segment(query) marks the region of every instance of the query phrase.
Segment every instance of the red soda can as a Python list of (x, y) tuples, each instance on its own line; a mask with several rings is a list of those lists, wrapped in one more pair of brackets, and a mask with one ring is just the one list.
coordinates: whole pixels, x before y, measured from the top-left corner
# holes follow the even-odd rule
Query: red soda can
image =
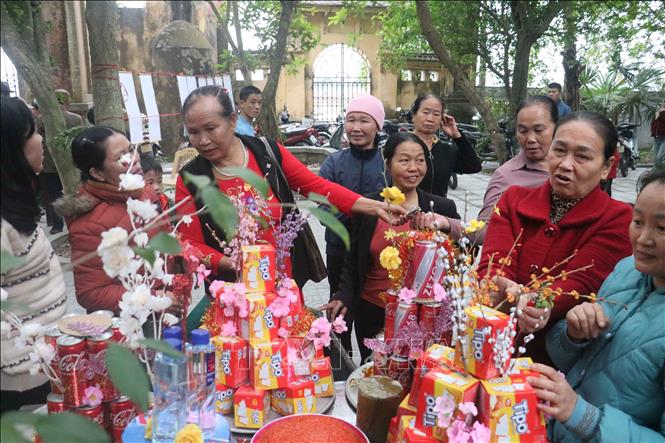
[(384, 335), (384, 341), (389, 342), (394, 339), (395, 323), (395, 315), (397, 310), (398, 302), (394, 302), (386, 304), (385, 309)]
[(92, 373), (91, 382), (92, 385), (97, 385), (101, 391), (105, 402), (111, 401), (117, 398), (119, 394), (108, 375), (108, 371), (105, 360), (106, 350), (108, 346), (108, 340), (112, 339), (113, 333), (109, 330), (97, 336), (88, 338), (87, 343), (87, 348), (90, 373)]
[(65, 335), (57, 338), (57, 348), (58, 364), (61, 380), (64, 390), (63, 394), (65, 405), (72, 407), (82, 406), (83, 400), (88, 383), (86, 375), (88, 365), (86, 351), (86, 341), (81, 338)]
[(68, 410), (68, 409), (65, 405), (63, 396), (54, 393), (50, 393), (47, 397), (47, 410), (49, 415), (53, 414), (62, 413)]
[(91, 406), (87, 405), (72, 409), (72, 412), (85, 417), (92, 421), (96, 422), (103, 428), (107, 427), (106, 426), (104, 411), (102, 404), (95, 406)]
[(436, 252), (437, 246), (435, 242), (427, 240), (421, 240), (415, 242), (412, 260), (405, 276), (404, 282), (403, 286), (418, 292), (417, 290), (422, 284), (430, 273), (431, 269), (436, 257)]
[[(57, 348), (57, 339), (63, 334), (55, 324), (54, 326), (47, 330), (47, 331), (44, 335), (45, 342), (53, 347), (55, 351)], [(56, 352), (50, 364), (52, 371), (59, 377), (60, 377), (58, 365), (58, 357)], [(62, 390), (60, 385), (52, 380), (50, 380), (50, 384), (52, 393), (58, 394), (62, 394)]]
[(395, 355), (393, 355), (389, 358), (386, 375), (394, 380), (398, 381), (403, 387), (403, 392), (409, 391), (411, 386), (412, 377), (411, 366), (408, 358)]
[(418, 322), (421, 328), (425, 333), (434, 334), (436, 327), (436, 321), (442, 309), (442, 303), (428, 303), (426, 304), (421, 304), (419, 308)]
[(136, 415), (136, 406), (125, 396), (120, 396), (119, 398), (107, 404), (108, 410), (107, 421), (108, 429), (112, 436), (113, 441), (117, 443), (122, 443), (122, 434), (129, 423), (133, 420)]
[[(392, 334), (393, 336), (393, 340), (395, 340), (399, 330), (404, 328), (411, 324), (418, 323), (418, 305), (414, 303), (403, 303), (399, 302), (396, 307)], [(411, 345), (408, 338), (405, 338), (396, 343), (393, 352), (393, 353), (400, 356), (408, 356)]]
[(120, 342), (124, 339), (124, 335), (121, 333), (119, 325), (120, 323), (120, 318), (118, 317), (113, 317), (112, 319), (111, 326), (112, 338), (110, 339), (116, 342)]

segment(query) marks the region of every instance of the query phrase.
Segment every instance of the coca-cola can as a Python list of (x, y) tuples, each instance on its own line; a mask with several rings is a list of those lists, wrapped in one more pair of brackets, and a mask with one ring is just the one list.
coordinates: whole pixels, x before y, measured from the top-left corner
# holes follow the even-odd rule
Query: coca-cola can
[(404, 392), (410, 390), (412, 377), (411, 366), (408, 358), (395, 355), (392, 355), (389, 359), (386, 375), (394, 380), (398, 381), (403, 386)]
[(133, 420), (136, 415), (136, 408), (133, 402), (131, 402), (127, 396), (121, 396), (117, 399), (107, 404), (107, 428), (111, 434), (112, 438), (115, 443), (122, 443), (122, 434), (129, 423)]
[[(44, 339), (46, 343), (52, 346), (55, 351), (57, 348), (57, 339), (63, 334), (55, 324), (44, 333)], [(59, 370), (58, 365), (58, 357), (56, 352), (53, 358), (50, 363), (50, 366), (55, 375), (60, 378)], [(54, 381), (50, 380), (51, 391), (56, 394), (62, 394), (61, 385)]]
[(412, 259), (404, 279), (404, 286), (418, 292), (417, 290), (430, 272), (432, 265), (435, 262), (437, 246), (435, 242), (427, 240), (420, 240), (415, 242)]
[(123, 341), (124, 337), (124, 336), (120, 330), (120, 318), (118, 317), (113, 317), (111, 323), (112, 340), (118, 342), (119, 342)]
[(111, 401), (117, 398), (119, 394), (108, 375), (108, 371), (105, 360), (106, 350), (108, 346), (108, 341), (112, 339), (113, 334), (110, 330), (97, 336), (88, 338), (87, 342), (88, 362), (88, 373), (92, 375), (89, 379), (92, 385), (97, 385), (102, 392), (104, 401)]
[(436, 327), (436, 321), (442, 309), (442, 303), (428, 303), (426, 304), (421, 304), (419, 308), (418, 322), (423, 332), (430, 334), (434, 334)]
[(397, 339), (398, 331), (405, 328), (410, 324), (417, 324), (418, 320), (418, 305), (414, 303), (398, 303), (395, 313), (393, 328), (393, 340), (397, 340), (394, 347), (393, 353), (399, 356), (408, 356), (412, 344), (410, 336)]
[(397, 302), (394, 302), (386, 304), (385, 309), (384, 334), (384, 339), (387, 343), (394, 339), (395, 323), (395, 316), (398, 304)]
[(47, 410), (49, 415), (53, 414), (62, 413), (70, 409), (66, 407), (63, 396), (54, 393), (50, 393), (47, 397)]
[(103, 405), (101, 404), (94, 406), (86, 405), (72, 409), (72, 412), (85, 417), (92, 421), (98, 423), (102, 428), (106, 428), (106, 423)]
[(65, 405), (72, 407), (82, 406), (83, 400), (88, 383), (86, 376), (88, 363), (87, 361), (86, 340), (74, 336), (63, 335), (57, 339), (57, 348), (58, 364), (61, 380), (64, 390), (63, 394)]

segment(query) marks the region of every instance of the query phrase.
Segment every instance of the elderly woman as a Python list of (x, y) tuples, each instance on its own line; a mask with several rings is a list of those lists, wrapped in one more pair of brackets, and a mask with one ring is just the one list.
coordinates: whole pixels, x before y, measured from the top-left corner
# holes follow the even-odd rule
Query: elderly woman
[(96, 253), (103, 232), (117, 226), (131, 232), (132, 228), (127, 209), (127, 201), (130, 197), (135, 199), (148, 200), (158, 205), (159, 199), (149, 186), (133, 191), (119, 190), (120, 174), (126, 173), (129, 165), (124, 163), (122, 159), (127, 153), (135, 156), (131, 173), (142, 174), (140, 163), (138, 156), (127, 138), (120, 132), (110, 127), (94, 126), (84, 130), (72, 141), (71, 149), (74, 163), (81, 173), (82, 184), (77, 194), (73, 196), (66, 196), (55, 202), (55, 208), (67, 221), (74, 268), (74, 280), (78, 303), (89, 312), (97, 310), (108, 310), (118, 313), (120, 301), (125, 291), (120, 281), (107, 275), (103, 268), (102, 260)]
[[(414, 133), (428, 146), (427, 165), (427, 172), (419, 187), (426, 192), (445, 197), (447, 193), (449, 181), (453, 172), (463, 174), (476, 173), (481, 171), (482, 165), (472, 145), (464, 135), (460, 133), (455, 118), (444, 113), (444, 103), (439, 97), (431, 93), (419, 95), (414, 102), (411, 111), (413, 115)], [(437, 135), (439, 130), (443, 131), (453, 141), (440, 140)]]
[(644, 179), (635, 206), (629, 232), (633, 255), (619, 262), (600, 290), (598, 303), (584, 303), (571, 309), (564, 320), (556, 324), (547, 336), (547, 349), (558, 367), (566, 372), (566, 376), (550, 367), (537, 364), (532, 367), (542, 375), (529, 380), (541, 402), (539, 408), (554, 418), (549, 427), (550, 441), (584, 441), (665, 442), (665, 387), (664, 383), (665, 345), (665, 169), (654, 170)]
[[(513, 186), (503, 194), (490, 221), (478, 270), (481, 276), (489, 273), (491, 277), (502, 268), (502, 275), (496, 277), (498, 293), (494, 295), (495, 302), (500, 302), (510, 293), (514, 295), (521, 291), (519, 286), (530, 282), (532, 274), (539, 274), (542, 268), (550, 268), (573, 255), (566, 264), (556, 269), (568, 271), (591, 265), (589, 269), (573, 274), (551, 285), (566, 292), (576, 291), (581, 294), (597, 292), (602, 282), (621, 258), (631, 255), (628, 231), (631, 214), (630, 206), (612, 199), (600, 189), (600, 182), (607, 174), (617, 141), (617, 134), (611, 122), (602, 115), (588, 112), (579, 112), (567, 116), (557, 124), (548, 156), (550, 178), (542, 186), (532, 189)], [(573, 297), (564, 294), (555, 298), (552, 310), (522, 306), (519, 324), (522, 332), (536, 332), (534, 340), (527, 344), (527, 353), (537, 362), (550, 363), (544, 345), (544, 337), (549, 328), (548, 317), (553, 323), (564, 318), (569, 309), (580, 302)], [(506, 265), (497, 265), (498, 261), (507, 256), (517, 242), (516, 250)], [(523, 296), (518, 299), (523, 305), (531, 297)], [(488, 268), (490, 262), (495, 264)]]
[[(407, 210), (417, 208), (422, 212), (411, 222), (392, 227), (375, 216), (356, 217), (353, 222), (351, 249), (346, 257), (339, 290), (324, 308), (329, 310), (332, 318), (336, 317), (338, 312), (345, 314), (349, 309), (354, 322), (358, 342), (363, 362), (372, 352), (364, 345), (364, 339), (373, 337), (384, 327), (385, 307), (386, 303), (385, 294), (390, 285), (387, 270), (381, 266), (379, 258), (381, 251), (390, 244), (385, 237), (386, 230), (390, 228), (398, 232), (406, 231), (412, 228), (434, 227), (432, 219), (435, 213), (439, 224), (436, 226), (449, 233), (452, 226), (459, 226), (459, 219), (454, 202), (446, 198), (429, 194), (418, 188), (427, 170), (426, 158), (428, 150), (426, 145), (418, 137), (411, 133), (399, 132), (390, 136), (383, 149), (386, 166), (395, 186), (405, 195), (405, 201), (400, 205)], [(377, 192), (367, 196), (377, 200), (381, 198)]]
[[(549, 177), (546, 160), (552, 140), (555, 126), (558, 120), (558, 112), (556, 104), (549, 98), (545, 96), (532, 96), (522, 101), (518, 106), (516, 112), (516, 138), (521, 149), (517, 155), (496, 169), (487, 187), (482, 208), (478, 215), (478, 220), (485, 220), (489, 219), (497, 202), (505, 190), (512, 186), (519, 186), (527, 188), (533, 188), (541, 186)], [(482, 244), (486, 233), (486, 228), (474, 235), (476, 244)]]
[[(193, 213), (202, 207), (202, 203), (191, 198), (196, 189), (185, 185), (182, 176), (185, 172), (210, 177), (224, 193), (250, 195), (254, 190), (245, 188), (245, 183), (241, 178), (224, 171), (224, 167), (244, 167), (267, 179), (270, 189), (267, 201), (271, 208), (271, 218), (277, 223), (281, 220), (283, 213), (280, 203), (294, 203), (293, 189), (306, 195), (312, 192), (327, 196), (331, 203), (348, 216), (353, 213), (377, 215), (389, 220), (388, 204), (364, 198), (340, 185), (329, 182), (313, 173), (293, 156), (288, 150), (272, 141), (240, 135), (234, 132), (237, 121), (229, 96), (220, 86), (209, 85), (193, 90), (184, 102), (183, 109), (190, 142), (196, 148), (200, 155), (184, 167), (176, 182), (176, 204), (186, 199), (191, 200), (179, 207), (179, 214)], [(234, 281), (236, 277), (233, 265), (216, 238), (225, 238), (222, 228), (216, 225), (208, 213), (202, 213), (194, 217), (192, 224), (180, 226), (180, 232), (206, 255), (210, 256), (212, 272), (218, 278)], [(300, 236), (296, 239), (291, 259), (294, 278), (300, 288), (313, 276), (305, 245)], [(274, 244), (273, 231), (270, 227), (261, 231), (261, 239)], [(394, 206), (391, 211), (400, 214), (404, 212)]]
[(2, 313), (3, 329), (1, 351), (1, 385), (2, 393), (1, 412), (18, 409), (24, 405), (44, 403), (50, 390), (47, 377), (42, 374), (30, 375), (29, 370), (32, 363), (30, 357), (31, 347), (21, 347), (16, 344), (17, 334), (5, 334), (4, 328), (8, 313), (25, 322), (38, 323), (48, 328), (55, 325), (66, 312), (66, 290), (62, 270), (46, 234), (38, 224), (40, 209), (34, 186), (43, 165), (43, 152), (42, 137), (36, 130), (31, 112), (22, 100), (2, 96), (1, 101), (1, 144), (2, 160), (0, 164), (1, 193), (0, 206), (1, 213), (0, 234), (2, 252), (19, 258), (18, 265), (3, 272), (0, 279), (3, 295), (8, 298)]

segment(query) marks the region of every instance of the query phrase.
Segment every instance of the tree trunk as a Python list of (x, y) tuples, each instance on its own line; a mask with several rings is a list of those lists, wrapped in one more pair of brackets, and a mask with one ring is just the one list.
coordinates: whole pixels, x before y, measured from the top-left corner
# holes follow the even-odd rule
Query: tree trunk
[(510, 93), (509, 102), (510, 116), (515, 115), (516, 108), (520, 102), (526, 98), (527, 94), (527, 89), (530, 57), (530, 53), (533, 41), (525, 36), (521, 36), (517, 40)]
[(564, 87), (563, 100), (575, 111), (579, 110), (581, 104), (580, 89), (581, 85), (580, 80), (580, 75), (584, 67), (577, 58), (576, 40), (577, 38), (577, 15), (572, 2), (564, 7), (564, 49), (561, 54), (564, 71)]
[(123, 113), (123, 102), (118, 78), (119, 58), (116, 37), (118, 26), (118, 15), (116, 1), (92, 1), (86, 3), (86, 21), (88, 29), (92, 76), (92, 84), (95, 118), (95, 124), (109, 126), (125, 133), (126, 129)]
[(281, 70), (286, 52), (287, 41), (291, 19), (298, 3), (297, 1), (283, 0), (281, 2), (282, 9), (280, 15), (277, 37), (272, 53), (270, 65), (270, 73), (262, 94), (263, 96), (263, 102), (261, 111), (258, 117), (258, 123), (263, 135), (279, 141), (281, 137), (277, 124), (276, 107), (275, 99)]
[(488, 131), (490, 135), (491, 144), (495, 147), (499, 160), (502, 164), (506, 159), (505, 141), (499, 132), (498, 123), (491, 110), (461, 67), (453, 58), (435, 29), (432, 23), (431, 15), (426, 0), (417, 0), (416, 5), (418, 16), (422, 31), (432, 49), (442, 63), (453, 76), (455, 81), (471, 104), (478, 110), (485, 122)]
[(69, 147), (57, 147), (55, 137), (66, 129), (64, 117), (54, 92), (55, 88), (51, 80), (44, 31), (46, 27), (38, 5), (33, 2), (2, 2), (1, 6), (2, 25), (1, 30), (1, 45), (15, 66), (20, 76), (27, 84), (39, 104), (45, 131), (46, 145), (53, 159), (62, 183), (64, 193), (75, 193), (80, 180), (78, 172), (74, 166)]

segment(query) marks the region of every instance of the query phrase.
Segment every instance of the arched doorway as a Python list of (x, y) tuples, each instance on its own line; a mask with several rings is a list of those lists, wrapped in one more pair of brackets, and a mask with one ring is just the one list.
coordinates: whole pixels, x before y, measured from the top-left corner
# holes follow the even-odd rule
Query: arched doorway
[(11, 91), (11, 96), (19, 96), (19, 88), (18, 75), (15, 66), (9, 58), (0, 47), (1, 63), (1, 80), (8, 83)]
[(345, 109), (351, 99), (358, 95), (370, 93), (370, 66), (365, 56), (355, 48), (344, 44), (334, 44), (323, 50), (315, 60), (313, 66), (313, 103), (314, 115), (317, 120), (334, 121)]

